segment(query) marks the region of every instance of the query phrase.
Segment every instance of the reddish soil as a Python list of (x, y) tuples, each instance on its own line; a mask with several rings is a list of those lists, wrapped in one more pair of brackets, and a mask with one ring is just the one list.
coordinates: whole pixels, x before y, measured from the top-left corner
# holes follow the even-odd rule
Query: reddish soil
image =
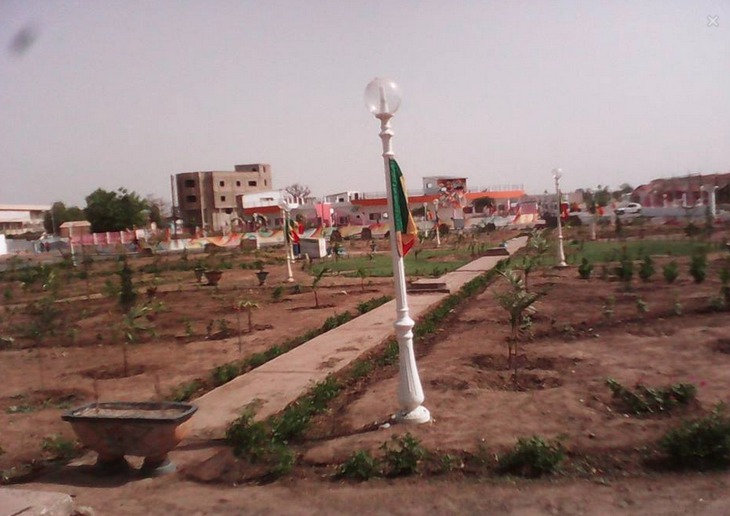
[[(43, 439), (57, 434), (73, 441), (74, 436), (69, 425), (61, 421), (60, 415), (70, 408), (94, 401), (145, 401), (169, 397), (176, 388), (197, 378), (209, 378), (214, 367), (267, 350), (272, 346), (321, 326), (327, 317), (346, 311), (356, 313), (357, 304), (393, 292), (388, 278), (368, 278), (364, 291), (358, 278), (326, 277), (321, 281), (318, 294), (320, 306), (316, 309), (309, 276), (295, 267), (295, 279), (301, 283), (301, 293), (292, 294), (292, 284), (282, 282), (286, 277), (285, 265), (277, 264), (266, 266), (270, 274), (264, 287), (259, 287), (254, 270), (238, 268), (238, 263), (253, 262), (253, 257), (235, 254), (225, 258), (234, 262), (234, 268), (226, 270), (218, 289), (197, 283), (193, 271), (160, 272), (161, 283), (151, 303), (161, 303), (161, 309), (140, 321), (150, 330), (139, 332), (139, 341), (128, 345), (129, 365), (125, 376), (123, 368), (121, 312), (115, 298), (80, 299), (52, 304), (57, 314), (53, 321), (53, 332), (44, 336), (39, 347), (25, 333), (34, 320), (27, 303), (48, 295), (37, 281), (25, 290), (18, 281), (3, 285), (13, 293), (10, 303), (6, 301), (0, 325), (0, 337), (14, 337), (13, 344), (0, 345), (0, 411), (0, 470), (7, 476), (19, 475), (21, 480), (31, 469), (28, 465), (50, 455), (42, 447)], [(89, 288), (91, 294), (102, 292), (105, 280), (119, 284), (114, 260), (93, 264)], [(238, 352), (237, 313), (232, 307), (238, 300), (250, 300), (259, 304), (252, 312), (253, 331), (249, 332), (246, 312), (240, 312), (242, 352)], [(85, 296), (87, 284), (70, 273), (62, 281), (59, 297)], [(145, 283), (150, 284), (152, 275), (137, 272), (133, 279), (143, 302)], [(153, 262), (151, 258), (129, 260), (131, 267), (137, 271)], [(280, 285), (285, 289), (278, 302), (273, 300), (273, 290)], [(161, 265), (179, 263), (179, 256), (161, 259)], [(191, 255), (190, 262), (201, 256)]]
[[(730, 402), (730, 318), (727, 311), (710, 311), (710, 299), (720, 294), (719, 269), (728, 264), (727, 255), (713, 255), (706, 282), (695, 284), (687, 273), (688, 260), (680, 258), (680, 279), (668, 286), (661, 277), (662, 258), (656, 259), (657, 274), (646, 284), (635, 278), (628, 292), (619, 281), (599, 279), (580, 280), (575, 268), (535, 271), (530, 277), (531, 288), (546, 292), (537, 303), (530, 334), (521, 340), (518, 350), (519, 375), (516, 386), (507, 367), (508, 317), (494, 300), (504, 280), (497, 281), (484, 292), (453, 311), (439, 331), (417, 344), (419, 370), (433, 423), (417, 426), (384, 425), (396, 408), (397, 366), (373, 371), (337, 399), (329, 412), (317, 418), (304, 441), (295, 445), (301, 461), (293, 473), (271, 485), (240, 484), (246, 473), (227, 450), (200, 467), (160, 479), (100, 479), (60, 469), (27, 487), (74, 493), (78, 504), (92, 506), (100, 514), (239, 514), (243, 512), (285, 514), (333, 513), (598, 514), (730, 514), (730, 477), (727, 473), (681, 474), (657, 467), (657, 439), (683, 419), (705, 414), (719, 402)], [(173, 305), (177, 320), (166, 328), (170, 339), (133, 345), (130, 355), (132, 363), (145, 367), (138, 376), (96, 381), (102, 400), (121, 396), (154, 398), (155, 372), (164, 391), (207, 372), (213, 366), (237, 357), (236, 340), (184, 342), (173, 338), (179, 331), (181, 314), (206, 313), (197, 320), (218, 319), (241, 293), (229, 292), (230, 298), (215, 300), (218, 294), (194, 287), (180, 307)], [(379, 456), (381, 443), (410, 431), (428, 450), (457, 457), (455, 471), (427, 478), (377, 479), (361, 484), (332, 480), (338, 464), (361, 448)], [(93, 397), (93, 382), (82, 372), (105, 366), (112, 368), (121, 361), (119, 348), (102, 345), (44, 349), (45, 389), (55, 389), (47, 397), (62, 401), (66, 386), (76, 389), (71, 404)], [(476, 458), (491, 464), (520, 438), (534, 435), (560, 439), (569, 456), (560, 474), (540, 481), (505, 478), (479, 468)], [(245, 337), (245, 352), (261, 351), (278, 340), (320, 325), (334, 310), (295, 310), (314, 303), (310, 292), (253, 312), (256, 323), (274, 326)], [(609, 376), (630, 387), (639, 382), (654, 387), (683, 382), (697, 386), (697, 402), (665, 414), (639, 417), (628, 413), (605, 385)], [(8, 453), (0, 461), (17, 460), (29, 449), (35, 457), (42, 437), (55, 432), (71, 435), (59, 420), (60, 409), (46, 408), (30, 413), (0, 414), (1, 443)], [(0, 370), (8, 380), (0, 390), (2, 409), (27, 400), (10, 396), (20, 394), (40, 402), (35, 349), (2, 351)], [(343, 311), (380, 293), (358, 294), (359, 285), (328, 287), (322, 299)], [(218, 304), (208, 309), (201, 299), (214, 299)], [(638, 309), (639, 299), (646, 304), (647, 312)], [(252, 271), (241, 272), (250, 284)], [(171, 353), (181, 360), (171, 364)]]

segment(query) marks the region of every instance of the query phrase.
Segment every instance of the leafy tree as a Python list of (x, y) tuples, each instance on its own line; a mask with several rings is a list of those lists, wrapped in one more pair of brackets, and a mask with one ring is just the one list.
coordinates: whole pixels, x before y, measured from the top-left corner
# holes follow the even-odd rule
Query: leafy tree
[(46, 232), (56, 234), (58, 232), (60, 225), (65, 222), (86, 220), (84, 213), (80, 208), (73, 206), (67, 208), (63, 202), (58, 201), (53, 203), (51, 209), (44, 214), (44, 227)]
[(149, 195), (145, 198), (149, 211), (149, 221), (155, 223), (158, 228), (166, 228), (168, 225), (166, 218), (171, 215), (171, 207), (166, 201), (161, 198)]
[(296, 198), (307, 199), (311, 194), (311, 189), (307, 186), (299, 183), (295, 183), (286, 187), (285, 186), (285, 191), (292, 196)]
[(145, 210), (149, 209), (148, 203), (137, 194), (129, 191), (124, 188), (119, 188), (116, 192), (108, 191), (99, 188), (86, 197), (86, 207), (84, 211), (87, 219), (91, 224), (92, 232), (120, 231), (137, 226), (145, 225), (146, 219)]

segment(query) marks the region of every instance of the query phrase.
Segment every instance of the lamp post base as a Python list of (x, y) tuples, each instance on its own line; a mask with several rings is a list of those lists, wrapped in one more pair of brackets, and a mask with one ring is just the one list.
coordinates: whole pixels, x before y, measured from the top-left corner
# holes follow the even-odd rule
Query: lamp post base
[(398, 412), (395, 417), (398, 423), (415, 424), (421, 424), (429, 422), (431, 418), (429, 410), (423, 406), (418, 406), (413, 410), (407, 413), (402, 412)]

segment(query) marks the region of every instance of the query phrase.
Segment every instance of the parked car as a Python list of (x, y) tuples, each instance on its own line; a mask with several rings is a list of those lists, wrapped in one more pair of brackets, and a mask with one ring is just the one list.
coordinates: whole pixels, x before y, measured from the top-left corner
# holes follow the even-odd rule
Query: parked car
[(632, 202), (625, 205), (616, 208), (615, 212), (617, 215), (632, 214), (641, 214), (642, 205), (638, 203)]

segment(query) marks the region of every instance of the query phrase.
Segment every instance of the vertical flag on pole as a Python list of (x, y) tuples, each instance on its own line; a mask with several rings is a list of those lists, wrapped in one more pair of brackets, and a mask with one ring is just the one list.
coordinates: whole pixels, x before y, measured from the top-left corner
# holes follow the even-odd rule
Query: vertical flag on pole
[(392, 196), (394, 219), (394, 223), (396, 231), (396, 239), (398, 252), (401, 257), (406, 255), (414, 244), (416, 240), (418, 232), (408, 206), (405, 182), (401, 171), (396, 161), (392, 157), (389, 161), (390, 169), (390, 185)]

